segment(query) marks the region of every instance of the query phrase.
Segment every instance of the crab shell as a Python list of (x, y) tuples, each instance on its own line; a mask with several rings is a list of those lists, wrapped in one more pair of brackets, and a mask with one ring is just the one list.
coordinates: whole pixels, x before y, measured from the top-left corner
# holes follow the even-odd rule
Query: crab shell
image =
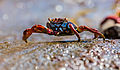
[(64, 20), (55, 18), (55, 19), (50, 20), (49, 18), (49, 22), (47, 22), (46, 26), (48, 27), (46, 28), (53, 29), (51, 30), (59, 32), (59, 35), (56, 36), (58, 36), (71, 35), (75, 34), (73, 32), (73, 30), (72, 32), (69, 26), (69, 24), (72, 24), (76, 31), (78, 26), (69, 21), (67, 21), (66, 17)]

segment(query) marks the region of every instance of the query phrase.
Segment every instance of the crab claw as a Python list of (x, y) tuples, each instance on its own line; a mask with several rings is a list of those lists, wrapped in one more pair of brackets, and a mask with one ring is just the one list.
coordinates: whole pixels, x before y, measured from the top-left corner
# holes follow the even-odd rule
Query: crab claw
[(26, 29), (23, 33), (23, 38), (22, 38), (27, 44), (27, 39), (29, 38), (32, 33), (46, 33), (47, 30), (44, 26), (40, 25), (35, 25), (33, 26), (31, 27), (33, 28)]
[(36, 25), (32, 26), (32, 28), (28, 29), (26, 29), (23, 33), (23, 38), (22, 38), (27, 44), (27, 39), (29, 38), (32, 33), (43, 33), (51, 35), (58, 35), (60, 33), (56, 31), (54, 31), (41, 25)]
[(105, 40), (105, 36), (97, 30), (96, 29), (85, 26), (80, 26), (77, 28), (78, 32), (88, 31), (94, 33), (94, 37), (95, 35), (94, 39), (98, 37), (99, 36), (100, 36), (104, 39), (102, 40)]
[(22, 38), (27, 44), (27, 38), (32, 34), (32, 30), (31, 29), (27, 29), (23, 32), (23, 36)]

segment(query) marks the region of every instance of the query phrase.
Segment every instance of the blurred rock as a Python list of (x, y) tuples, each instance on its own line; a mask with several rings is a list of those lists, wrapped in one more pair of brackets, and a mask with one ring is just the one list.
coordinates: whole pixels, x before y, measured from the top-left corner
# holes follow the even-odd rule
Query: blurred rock
[(120, 39), (120, 17), (118, 16), (109, 16), (107, 17), (101, 22), (100, 27), (101, 32), (104, 34), (106, 38), (111, 39)]
[(112, 27), (111, 27), (103, 31), (104, 34), (106, 38), (112, 39), (110, 38), (115, 39), (120, 39), (120, 26), (114, 26)]

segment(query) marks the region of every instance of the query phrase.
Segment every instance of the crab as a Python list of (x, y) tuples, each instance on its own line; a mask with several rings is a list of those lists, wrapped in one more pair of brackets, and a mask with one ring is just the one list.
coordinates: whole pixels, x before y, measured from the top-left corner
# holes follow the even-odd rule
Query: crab
[(103, 33), (106, 38), (111, 39), (120, 39), (120, 11), (117, 11), (116, 15), (108, 16), (104, 18), (104, 19), (100, 24), (100, 29), (102, 33)]
[(100, 35), (103, 39), (104, 41), (105, 39), (104, 35), (97, 30), (98, 29), (91, 28), (87, 26), (78, 26), (75, 24), (67, 20), (69, 19), (65, 18), (52, 18), (54, 19), (48, 18), (49, 21), (48, 21), (46, 25), (48, 27), (46, 27), (42, 25), (35, 25), (31, 27), (33, 28), (30, 28), (26, 29), (23, 33), (23, 38), (22, 38), (27, 44), (27, 40), (31, 35), (33, 33), (44, 33), (50, 35), (61, 36), (70, 35), (74, 35), (75, 34), (77, 36), (78, 40), (78, 42), (81, 41), (79, 33), (83, 32), (84, 31), (89, 31), (95, 34), (93, 35), (95, 36), (94, 39), (98, 37)]

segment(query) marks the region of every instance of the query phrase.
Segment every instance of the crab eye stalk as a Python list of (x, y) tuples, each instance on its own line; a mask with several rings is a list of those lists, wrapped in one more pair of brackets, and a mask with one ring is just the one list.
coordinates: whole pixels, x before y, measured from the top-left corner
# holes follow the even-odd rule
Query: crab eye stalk
[(55, 21), (59, 20), (57, 19), (59, 18), (55, 18)]
[(23, 32), (23, 36), (22, 38), (27, 44), (27, 40), (32, 33), (32, 30), (31, 29), (27, 29)]
[(47, 19), (50, 21), (52, 21), (52, 19), (50, 18)]
[(64, 21), (68, 22), (66, 17), (65, 19), (64, 17)]

